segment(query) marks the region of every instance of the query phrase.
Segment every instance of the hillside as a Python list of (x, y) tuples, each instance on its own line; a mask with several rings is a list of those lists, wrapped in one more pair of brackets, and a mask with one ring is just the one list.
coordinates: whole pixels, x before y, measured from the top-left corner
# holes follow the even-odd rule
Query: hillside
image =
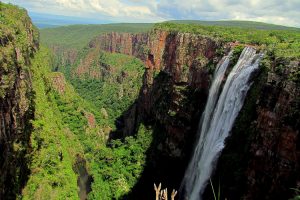
[(53, 28), (61, 26), (73, 25), (80, 24), (104, 24), (104, 21), (99, 20), (95, 19), (84, 18), (67, 16), (60, 15), (56, 15), (43, 13), (34, 12), (30, 12), (29, 15), (36, 26), (41, 29), (46, 28)]
[(193, 24), (206, 25), (215, 26), (232, 27), (236, 27), (248, 29), (270, 30), (285, 30), (296, 31), (300, 31), (300, 28), (290, 27), (280, 25), (265, 23), (261, 22), (249, 21), (229, 20), (219, 21), (211, 21), (191, 20), (172, 20), (168, 22), (182, 24)]
[(0, 128), (0, 199), (6, 197), (9, 199), (15, 199), (18, 192), (19, 194), (26, 183), (29, 172), (28, 165), (31, 159), (27, 156), (30, 143), (30, 136), (32, 129), (30, 122), (33, 118), (34, 112), (33, 91), (30, 78), (31, 74), (29, 69), (31, 60), (38, 48), (39, 44), (38, 31), (32, 24), (26, 10), (20, 9), (16, 6), (4, 4), (0, 1), (0, 119), (1, 123)]
[[(109, 199), (116, 198), (128, 191), (134, 184), (140, 175), (144, 162), (145, 157), (144, 152), (147, 148), (151, 140), (151, 133), (145, 127), (141, 127), (136, 138), (127, 138), (125, 143), (121, 143), (115, 140), (112, 147), (107, 147), (106, 142), (113, 125), (114, 112), (122, 112), (132, 100), (136, 96), (125, 94), (118, 106), (120, 110), (112, 110), (104, 106), (111, 106), (110, 104), (100, 103), (101, 110), (98, 103), (93, 104), (93, 95), (98, 95), (87, 90), (89, 89), (94, 92), (99, 91), (97, 102), (118, 101), (120, 97), (112, 98), (112, 95), (116, 95), (118, 89), (116, 84), (106, 86), (108, 89), (102, 89), (104, 86), (99, 81), (90, 79), (93, 85), (83, 89), (79, 91), (83, 93), (81, 97), (73, 87), (65, 79), (63, 74), (56, 72), (51, 72), (51, 65), (49, 52), (47, 49), (41, 48), (32, 61), (32, 65), (31, 70), (34, 76), (33, 81), (33, 89), (35, 93), (35, 117), (32, 122), (33, 126), (33, 130), (31, 134), (31, 149), (30, 153), (31, 159), (29, 166), (32, 172), (26, 185), (22, 192), (23, 199), (77, 199), (79, 194), (80, 199), (86, 199), (89, 192), (90, 199)], [(124, 178), (124, 173), (130, 169), (134, 169), (134, 174), (128, 174)], [(120, 68), (116, 73), (111, 74), (115, 76), (121, 74)], [(131, 91), (136, 93), (138, 89), (130, 87)], [(136, 159), (139, 163), (137, 166), (131, 159)], [(122, 185), (118, 186), (116, 183), (122, 180)], [(108, 65), (113, 69), (115, 65), (112, 63)], [(133, 79), (130, 73), (127, 79)], [(123, 60), (131, 59), (123, 56)], [(112, 177), (108, 181), (106, 177)], [(125, 90), (129, 88), (124, 85)], [(80, 81), (76, 86), (80, 85)], [(86, 91), (90, 93), (84, 93)]]

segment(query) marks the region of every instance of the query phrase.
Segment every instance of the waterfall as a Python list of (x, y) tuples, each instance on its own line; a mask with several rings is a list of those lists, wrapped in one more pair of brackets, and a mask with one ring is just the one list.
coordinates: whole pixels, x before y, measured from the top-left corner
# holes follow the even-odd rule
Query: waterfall
[(238, 61), (228, 76), (220, 95), (221, 87), (229, 61), (231, 53), (223, 58), (217, 66), (209, 92), (208, 100), (200, 121), (198, 133), (200, 137), (196, 145), (193, 156), (190, 162), (181, 185), (181, 189), (188, 200), (201, 200), (201, 196), (207, 184), (213, 170), (216, 165), (219, 156), (224, 147), (224, 141), (228, 136), (230, 131), (239, 112), (243, 105), (247, 92), (252, 85), (251, 78), (252, 73), (257, 70), (262, 54), (256, 54), (256, 50), (251, 47), (245, 47), (238, 60)]

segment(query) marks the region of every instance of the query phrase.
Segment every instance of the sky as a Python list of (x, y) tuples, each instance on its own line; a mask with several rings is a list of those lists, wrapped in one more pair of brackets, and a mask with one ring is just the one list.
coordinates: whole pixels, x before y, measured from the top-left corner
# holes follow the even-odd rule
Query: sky
[(211, 20), (247, 20), (264, 22), (289, 26), (300, 27), (300, 0), (2, 0), (3, 2), (15, 4), (25, 8), (31, 13), (39, 13), (55, 15), (60, 15), (97, 20), (101, 23), (116, 22), (158, 22), (176, 19)]

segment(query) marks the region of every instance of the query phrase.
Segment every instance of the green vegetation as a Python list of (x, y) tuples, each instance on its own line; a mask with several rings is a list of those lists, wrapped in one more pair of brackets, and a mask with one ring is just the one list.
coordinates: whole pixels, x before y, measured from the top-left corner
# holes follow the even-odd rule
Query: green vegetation
[[(9, 45), (9, 43), (15, 43), (16, 47), (21, 48), (19, 49), (23, 51), (21, 52), (25, 52), (29, 49), (26, 48), (32, 48), (32, 45), (28, 39), (29, 34), (28, 32), (28, 28), (32, 28), (37, 29), (31, 25), (31, 20), (27, 14), (26, 10), (10, 4), (5, 4), (1, 2), (0, 3), (0, 31), (1, 29), (0, 36), (1, 42), (3, 46)], [(35, 31), (33, 37), (34, 35), (34, 39), (37, 43), (38, 39), (38, 31)]]
[(297, 28), (284, 26), (272, 24), (260, 22), (250, 21), (231, 20), (217, 21), (210, 21), (192, 20), (171, 20), (173, 21), (168, 21), (172, 23), (185, 24), (195, 24), (204, 25), (232, 27), (236, 27), (249, 29), (253, 29), (272, 30), (285, 30), (300, 31), (300, 28)]
[(300, 189), (294, 188), (292, 188), (291, 187), (292, 191), (293, 189), (296, 194), (297, 195), (293, 198), (289, 200), (300, 200)]
[[(65, 96), (55, 92), (55, 99), (58, 105), (58, 108), (61, 113), (63, 123), (67, 125), (79, 141), (82, 146), (90, 175), (93, 177), (92, 190), (89, 195), (89, 199), (119, 199), (124, 195), (129, 192), (140, 176), (145, 165), (146, 152), (149, 147), (152, 140), (151, 130), (141, 125), (135, 137), (128, 137), (123, 140), (111, 141), (107, 147), (106, 142), (109, 132), (115, 128), (115, 120), (125, 112), (134, 102), (138, 96), (142, 84), (142, 80), (144, 69), (143, 63), (138, 59), (125, 55), (114, 53), (114, 54), (103, 52), (85, 47), (91, 38), (102, 33), (114, 31), (131, 32), (139, 32), (149, 30), (152, 24), (123, 24), (121, 25), (101, 25), (75, 26), (63, 27), (49, 30), (45, 29), (41, 30), (42, 34), (42, 42), (48, 46), (57, 45), (62, 45), (62, 48), (74, 48), (80, 51), (74, 64), (66, 63), (59, 63), (64, 66), (58, 66), (58, 70), (63, 73), (74, 88), (73, 95), (71, 95), (65, 91)], [(86, 121), (83, 114), (87, 110), (95, 116), (96, 128), (93, 129), (86, 133)], [(62, 34), (62, 37), (55, 36), (55, 34)], [(51, 58), (56, 62), (57, 57)], [(73, 37), (78, 39), (76, 42)]]
[(92, 165), (92, 169), (95, 173), (94, 174), (94, 182), (92, 186), (92, 191), (89, 197), (96, 200), (101, 199), (105, 200), (114, 199), (120, 199), (124, 194), (128, 193), (133, 186), (134, 186), (141, 174), (145, 165), (146, 155), (146, 151), (150, 146), (152, 140), (152, 136), (151, 131), (145, 128), (145, 126), (141, 125), (136, 136), (137, 137), (126, 137), (124, 142), (119, 141), (121, 140), (116, 140), (111, 143), (112, 148), (101, 148), (96, 150), (97, 152), (94, 156), (96, 161)]
[(222, 41), (227, 42), (233, 42), (237, 41), (243, 44), (250, 44), (259, 46), (264, 49), (274, 54), (274, 56), (278, 58), (281, 57), (289, 59), (300, 59), (300, 32), (291, 30), (259, 30), (235, 27), (215, 26), (202, 25), (188, 24), (164, 23), (154, 25), (156, 29), (161, 29), (169, 31), (180, 32), (184, 32), (198, 34), (208, 37), (217, 38)]
[[(99, 126), (96, 121), (89, 122), (87, 116), (98, 116), (98, 120), (105, 119), (99, 114), (101, 110), (95, 110), (92, 104), (82, 99), (76, 92), (71, 85), (65, 82), (62, 74), (50, 71), (50, 57), (49, 53), (46, 49), (42, 48), (36, 55), (32, 61), (33, 87), (35, 94), (35, 118), (32, 123), (34, 128), (31, 138), (32, 147), (30, 168), (32, 173), (22, 195), (24, 199), (78, 199), (78, 193), (77, 180), (78, 176), (74, 167), (77, 156), (86, 159), (88, 171), (92, 176), (94, 181), (90, 195), (90, 199), (106, 199), (119, 198), (126, 193), (133, 187), (140, 175), (145, 164), (145, 153), (149, 147), (152, 139), (150, 130), (141, 125), (136, 137), (127, 137), (122, 143), (120, 140), (112, 141), (108, 148), (106, 145), (104, 130), (105, 126)], [(114, 58), (109, 62), (117, 67), (122, 58), (133, 64), (137, 64), (130, 58), (115, 54), (119, 59)], [(106, 94), (102, 94), (102, 100), (106, 100), (111, 99), (111, 92)], [(130, 76), (134, 77), (129, 69), (134, 65), (126, 65), (123, 70), (127, 69)], [(132, 86), (130, 81), (128, 87), (137, 87), (135, 82)], [(115, 70), (121, 73), (121, 68)], [(138, 87), (134, 90), (138, 91)]]
[[(4, 97), (7, 91), (12, 89), (17, 76), (16, 66), (24, 69), (28, 64), (28, 57), (33, 53), (35, 46), (34, 42), (38, 41), (38, 31), (31, 25), (31, 21), (27, 14), (26, 10), (20, 8), (9, 4), (5, 4), (0, 2), (0, 61), (0, 74), (1, 80), (0, 93), (0, 97)], [(28, 31), (29, 27), (32, 34)]]
[(27, 179), (29, 172), (28, 165), (29, 159), (27, 155), (30, 146), (29, 139), (32, 129), (30, 121), (33, 117), (34, 107), (29, 71), (29, 60), (35, 50), (38, 37), (38, 32), (32, 24), (25, 10), (18, 7), (0, 2), (0, 114), (1, 112), (0, 138), (0, 198), (15, 199), (17, 194), (20, 192)]
[(139, 91), (142, 85), (142, 78), (144, 71), (143, 63), (138, 59), (125, 55), (115, 53), (113, 54), (103, 52), (102, 51), (94, 61), (94, 66), (90, 66), (95, 69), (101, 74), (99, 78), (92, 78), (87, 74), (81, 75), (81, 77), (68, 77), (80, 96), (92, 104), (100, 110), (102, 108), (102, 118), (108, 119), (107, 125), (113, 127), (115, 119), (128, 109), (138, 96)]
[(115, 32), (122, 32), (135, 33), (146, 32), (152, 28), (154, 24), (140, 23), (133, 24), (126, 23), (122, 24), (115, 24), (93, 25), (73, 25), (61, 27), (54, 28), (40, 29), (41, 35), (41, 43), (47, 46), (62, 46), (66, 48), (70, 48), (81, 49), (86, 46), (91, 39), (99, 35), (104, 33)]
[(73, 133), (62, 122), (62, 117), (55, 99), (55, 92), (51, 85), (49, 59), (49, 53), (43, 49), (37, 54), (32, 62), (33, 83), (33, 87), (35, 94), (35, 118), (32, 123), (34, 128), (31, 137), (31, 149), (32, 147), (31, 157), (32, 161), (30, 166), (31, 172), (28, 183), (23, 191), (23, 199), (77, 199), (77, 176), (72, 169), (76, 153), (77, 154), (83, 154), (82, 147)]
[[(92, 191), (89, 195), (89, 199), (117, 199), (129, 192), (138, 179), (145, 165), (146, 152), (150, 145), (152, 138), (150, 130), (141, 125), (135, 137), (128, 137), (121, 141), (113, 141), (107, 146), (106, 142), (109, 133), (114, 127), (115, 120), (134, 102), (138, 95), (142, 82), (142, 76), (144, 72), (144, 67), (141, 61), (132, 57), (119, 54), (112, 54), (96, 52), (92, 57), (93, 61), (84, 67), (80, 60), (88, 60), (92, 50), (86, 48), (81, 51), (91, 38), (101, 33), (121, 30), (131, 32), (138, 32), (148, 29), (153, 25), (147, 24), (132, 25), (128, 24), (121, 25), (85, 26), (78, 26), (62, 27), (55, 30), (42, 29), (42, 37), (47, 38), (47, 41), (43, 40), (44, 44), (63, 46), (62, 49), (75, 48), (80, 51), (77, 61), (72, 65), (66, 62), (64, 67), (58, 68), (66, 75), (66, 81), (63, 74), (59, 72), (50, 72), (55, 68), (50, 64), (58, 58), (51, 55), (46, 49), (42, 48), (32, 61), (33, 87), (35, 94), (35, 118), (32, 123), (34, 128), (31, 138), (32, 147), (30, 168), (32, 172), (22, 194), (22, 198), (27, 199), (78, 199), (78, 188), (77, 184), (78, 172), (75, 165), (78, 157), (85, 159), (88, 172), (93, 177)], [(77, 73), (78, 67), (82, 67), (88, 72)], [(54, 35), (52, 31), (56, 31), (61, 36)], [(77, 30), (68, 31), (68, 27)], [(73, 86), (68, 84), (69, 80)]]

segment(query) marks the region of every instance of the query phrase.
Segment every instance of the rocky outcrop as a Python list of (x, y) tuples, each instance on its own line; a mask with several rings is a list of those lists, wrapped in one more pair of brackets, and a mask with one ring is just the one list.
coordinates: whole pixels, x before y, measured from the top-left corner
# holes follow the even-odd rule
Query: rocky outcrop
[(95, 117), (92, 113), (86, 112), (84, 114), (86, 118), (88, 123), (88, 127), (91, 128), (95, 128), (96, 126), (96, 121)]
[(290, 196), (294, 192), (290, 188), (300, 188), (300, 141), (299, 137), (300, 123), (300, 113), (299, 109), (300, 103), (300, 87), (295, 82), (288, 80), (289, 70), (295, 66), (299, 68), (300, 62), (298, 61), (286, 65), (286, 74), (278, 75), (271, 71), (267, 75), (266, 81), (262, 88), (261, 94), (257, 101), (256, 111), (258, 116), (253, 122), (255, 129), (250, 142), (249, 151), (250, 156), (246, 172), (247, 176), (247, 191), (245, 199), (256, 199), (263, 196), (267, 199), (276, 199), (274, 198), (285, 199)]
[(28, 170), (26, 153), (29, 149), (29, 142), (31, 130), (30, 120), (33, 118), (33, 113), (34, 105), (32, 101), (34, 95), (33, 94), (30, 79), (30, 74), (29, 70), (30, 64), (30, 59), (34, 54), (38, 47), (38, 34), (34, 28), (25, 10), (21, 10), (11, 5), (6, 5), (0, 2), (1, 21), (0, 30), (1, 33), (0, 38), (0, 101), (0, 199), (14, 199), (16, 194), (19, 193), (27, 178)]
[(51, 74), (52, 84), (53, 88), (60, 94), (64, 94), (66, 86), (66, 83), (65, 78), (63, 74), (58, 72), (54, 72)]
[(75, 64), (76, 61), (78, 57), (78, 49), (70, 48), (65, 48), (60, 45), (51, 45), (49, 48), (52, 50), (54, 57), (52, 57), (52, 62), (53, 68), (55, 71), (59, 71), (62, 65), (63, 66), (69, 66)]

